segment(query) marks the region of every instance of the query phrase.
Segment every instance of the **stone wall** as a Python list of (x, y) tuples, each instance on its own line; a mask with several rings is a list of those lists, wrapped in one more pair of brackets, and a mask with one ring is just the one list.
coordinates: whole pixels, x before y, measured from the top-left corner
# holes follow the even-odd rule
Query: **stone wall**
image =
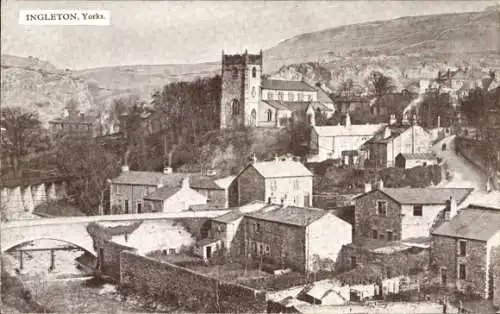
[(120, 279), (120, 253), (123, 251), (129, 251), (134, 252), (137, 250), (134, 248), (115, 243), (109, 240), (104, 240), (99, 243), (97, 251), (98, 257), (98, 263), (101, 262), (101, 272), (117, 280)]
[(255, 200), (260, 200), (265, 201), (265, 181), (261, 175), (257, 171), (252, 165), (242, 172), (236, 180), (238, 180), (238, 194), (239, 206), (244, 205), (251, 202)]
[(192, 270), (154, 259), (138, 255), (132, 252), (122, 251), (120, 259), (120, 282), (123, 287), (129, 287), (139, 292), (148, 294), (164, 300), (181, 304), (188, 306), (190, 311), (213, 312), (229, 312), (233, 313), (244, 312), (262, 313), (266, 312), (266, 299), (264, 291), (259, 291), (240, 285), (219, 281), (213, 278), (197, 273)]
[[(431, 258), (430, 256), (431, 269), (435, 272), (436, 284), (442, 285), (442, 278), (443, 271), (446, 275), (446, 286), (456, 288), (466, 293), (470, 293), (478, 295), (484, 298), (488, 298), (488, 293), (486, 283), (487, 274), (486, 273), (486, 243), (481, 241), (467, 240), (466, 245), (466, 256), (458, 256), (458, 239), (448, 237), (436, 236), (432, 236)], [(466, 265), (466, 280), (458, 280), (458, 264), (462, 263)]]
[[(377, 190), (356, 199), (355, 210), (355, 235), (354, 242), (358, 243), (364, 239), (369, 238), (373, 238), (373, 229), (377, 230), (379, 240), (380, 239), (386, 239), (388, 230), (392, 231), (392, 239), (397, 240), (401, 239), (402, 230), (401, 227), (401, 210), (399, 205), (385, 194)], [(377, 215), (377, 201), (386, 201), (387, 205), (386, 216)]]
[(496, 247), (493, 251), (494, 261), (498, 261), (493, 263), (492, 264), (492, 276), (493, 284), (492, 282), (493, 290), (493, 302), (496, 307), (500, 308), (500, 262), (498, 262), (500, 259), (500, 247)]
[[(425, 270), (429, 264), (429, 250), (427, 249), (414, 248), (404, 251), (388, 254), (376, 253), (364, 248), (351, 245), (344, 245), (340, 254), (339, 259), (342, 268), (347, 269), (352, 268), (352, 257), (355, 257), (356, 263), (359, 265), (364, 265), (373, 264), (384, 265), (387, 272), (392, 275), (410, 275)], [(386, 276), (388, 274), (381, 274), (382, 276)]]

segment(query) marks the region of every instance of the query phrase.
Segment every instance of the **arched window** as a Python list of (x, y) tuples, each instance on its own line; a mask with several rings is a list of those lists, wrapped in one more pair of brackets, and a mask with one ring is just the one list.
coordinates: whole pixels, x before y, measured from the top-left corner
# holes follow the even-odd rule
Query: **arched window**
[(267, 112), (267, 121), (272, 121), (272, 114), (273, 116), (272, 110), (268, 109)]
[(233, 66), (232, 73), (233, 79), (239, 78), (238, 77), (238, 68), (234, 67)]
[(257, 74), (257, 71), (256, 67), (253, 67), (252, 70), (252, 77), (255, 78), (256, 78)]
[(237, 116), (239, 113), (239, 101), (237, 99), (233, 99), (232, 104), (232, 114), (233, 116)]
[(252, 109), (251, 114), (251, 124), (252, 126), (256, 126), (256, 124), (257, 114), (255, 109)]

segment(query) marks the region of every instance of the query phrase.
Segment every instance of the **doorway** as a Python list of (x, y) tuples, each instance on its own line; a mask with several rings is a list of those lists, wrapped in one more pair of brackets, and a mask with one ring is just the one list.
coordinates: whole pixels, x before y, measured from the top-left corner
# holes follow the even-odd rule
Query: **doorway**
[(447, 277), (446, 268), (442, 268), (441, 271), (441, 284), (444, 286), (448, 285), (447, 284)]
[(206, 249), (206, 258), (209, 259), (211, 258), (212, 249), (211, 246), (207, 246)]

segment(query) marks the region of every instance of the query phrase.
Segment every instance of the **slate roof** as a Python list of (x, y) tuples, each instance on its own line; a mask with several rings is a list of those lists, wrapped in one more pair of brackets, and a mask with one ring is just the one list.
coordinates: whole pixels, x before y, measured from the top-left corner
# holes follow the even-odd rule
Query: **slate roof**
[(267, 79), (262, 81), (261, 88), (264, 89), (278, 90), (301, 91), (316, 91), (313, 87), (302, 81), (282, 80), (275, 80)]
[(69, 124), (82, 124), (89, 125), (94, 123), (98, 118), (98, 116), (94, 115), (71, 115), (73, 116), (69, 116), (62, 118), (56, 118), (50, 121), (49, 122), (49, 123), (54, 124), (62, 124), (60, 123)]
[(316, 87), (317, 93), (317, 99), (319, 102), (328, 103), (333, 103), (333, 101), (329, 94), (322, 89), (318, 87)]
[(179, 186), (165, 186), (156, 190), (151, 193), (147, 194), (144, 198), (146, 200), (152, 200), (161, 201), (165, 200), (169, 198), (178, 192), (181, 188), (180, 184)]
[(385, 124), (366, 124), (364, 125), (351, 125), (349, 128), (343, 125), (329, 126), (315, 126), (313, 127), (317, 134), (322, 137), (347, 136), (361, 136), (365, 135), (369, 136), (373, 136), (378, 130), (382, 128)]
[(327, 214), (327, 212), (323, 210), (314, 208), (307, 208), (291, 206), (284, 207), (279, 207), (272, 210), (268, 210), (264, 209), (256, 212), (246, 214), (245, 216), (257, 219), (276, 222), (280, 223), (305, 227), (317, 220), (321, 218)]
[(235, 207), (229, 212), (225, 214), (218, 217), (211, 219), (218, 222), (229, 223), (238, 219), (244, 216), (245, 214), (266, 208), (272, 208), (279, 207), (279, 205), (269, 204), (262, 201), (253, 201), (253, 202), (243, 205), (239, 207)]
[(224, 189), (227, 189), (234, 180), (237, 177), (235, 176), (232, 175), (218, 179), (214, 181), (218, 186)]
[(200, 175), (195, 175), (190, 175), (190, 187), (194, 189), (203, 189), (218, 190), (222, 190), (225, 189), (216, 184), (213, 178), (208, 176)]
[(407, 160), (418, 160), (422, 159), (431, 160), (437, 158), (431, 153), (401, 153), (398, 155), (401, 155), (403, 157)]
[(265, 178), (291, 177), (299, 177), (314, 176), (302, 163), (294, 161), (269, 161), (265, 162), (257, 162), (250, 165), (255, 169)]
[(181, 182), (184, 174), (176, 173), (166, 174), (162, 172), (142, 171), (127, 171), (122, 173), (110, 181), (113, 183), (119, 184), (140, 185), (157, 185), (162, 182), (165, 186), (169, 185), (170, 186), (177, 184), (177, 182)]
[[(370, 143), (383, 143), (381, 144), (387, 143), (392, 139), (396, 138), (410, 128), (410, 126), (406, 127), (392, 126), (387, 126), (383, 128), (382, 128), (375, 133), (373, 137), (373, 138), (368, 141)], [(390, 136), (386, 138), (384, 138), (385, 130), (386, 128), (390, 128), (391, 132)]]
[(493, 208), (480, 208), (471, 206), (461, 211), (449, 221), (443, 224), (431, 233), (434, 235), (484, 241), (488, 241), (492, 237), (498, 232), (500, 232), (500, 208), (497, 209)]
[(451, 195), (456, 200), (457, 204), (462, 203), (465, 199), (473, 190), (472, 188), (385, 188), (381, 190), (373, 190), (375, 191), (379, 191), (385, 194), (400, 204), (425, 204), (429, 205), (432, 204), (436, 205), (441, 204), (446, 204), (446, 201), (450, 199)]

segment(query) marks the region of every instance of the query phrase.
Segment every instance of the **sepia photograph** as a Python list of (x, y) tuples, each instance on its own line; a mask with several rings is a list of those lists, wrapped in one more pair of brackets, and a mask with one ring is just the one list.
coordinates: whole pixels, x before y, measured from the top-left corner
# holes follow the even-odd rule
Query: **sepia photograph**
[(2, 0), (1, 5), (0, 208), (1, 313), (252, 313), (355, 314), (500, 313), (500, 0), (315, 1), (194, 1)]

